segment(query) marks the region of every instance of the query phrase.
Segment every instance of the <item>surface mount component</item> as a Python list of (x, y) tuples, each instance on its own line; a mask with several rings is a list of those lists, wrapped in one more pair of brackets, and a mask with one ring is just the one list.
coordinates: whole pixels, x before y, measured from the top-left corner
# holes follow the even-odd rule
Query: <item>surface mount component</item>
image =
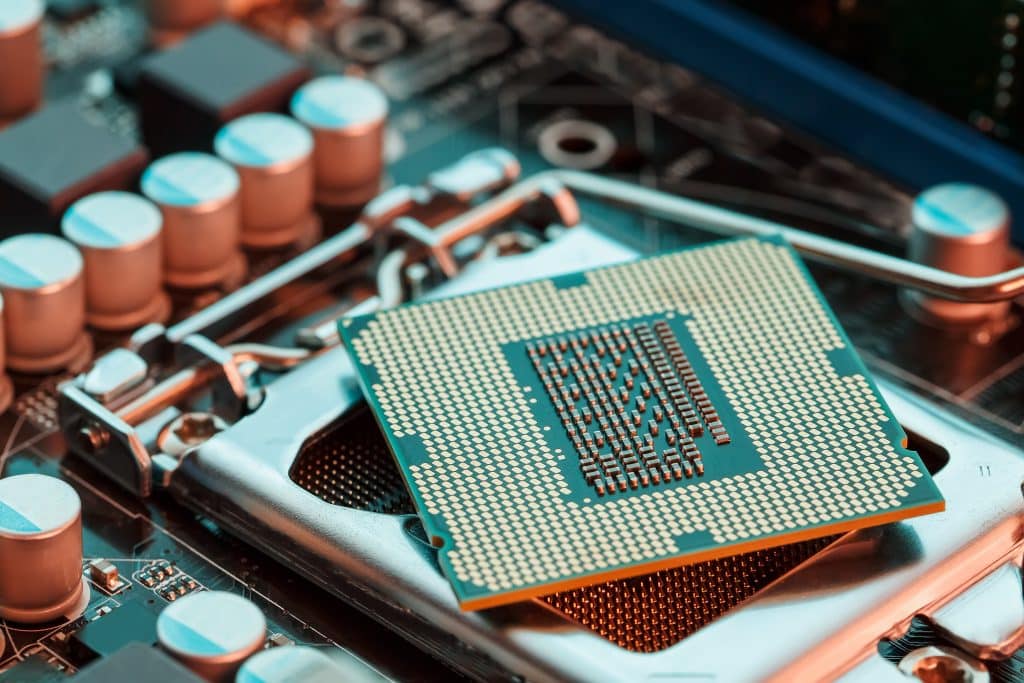
[(244, 258), (239, 250), (240, 228), (239, 177), (231, 166), (219, 158), (204, 153), (184, 152), (165, 157), (151, 164), (144, 174), (141, 183), (142, 192), (159, 207), (163, 215), (164, 279), (169, 286), (186, 289), (206, 288), (243, 277), (246, 267)]
[(256, 112), (284, 110), (293, 91), (309, 77), (309, 70), (300, 61), (256, 34), (230, 22), (220, 22), (199, 31), (178, 45), (150, 57), (142, 63), (138, 85), (143, 134), (147, 145), (157, 154), (189, 150), (210, 150), (218, 129), (227, 122), (242, 115)]
[(112, 592), (124, 585), (124, 581), (121, 579), (118, 567), (106, 559), (99, 558), (91, 561), (88, 566), (88, 571), (90, 579), (107, 591)]
[(74, 246), (62, 238), (45, 234), (26, 234), (8, 238), (0, 243), (0, 290), (4, 298), (4, 317), (7, 347), (7, 366), (11, 369), (28, 373), (48, 373), (67, 367), (91, 353), (91, 342), (85, 331), (85, 288), (82, 257)]
[(281, 114), (260, 113), (244, 116), (226, 125), (215, 137), (215, 152), (234, 167), (240, 177), (241, 215), (242, 225), (241, 240), (243, 245), (254, 248), (276, 248), (295, 243), (300, 238), (313, 239), (319, 230), (319, 221), (313, 211), (314, 174), (313, 159), (313, 138), (309, 131), (295, 120)]
[(312, 130), (315, 142), (316, 198), (319, 203), (330, 206), (350, 206), (364, 203), (377, 194), (384, 163), (384, 134), (389, 104), (382, 90), (369, 80), (343, 76), (324, 76), (307, 83), (295, 93), (291, 103), (292, 114)]
[(63, 235), (80, 250), (85, 264), (86, 317), (89, 324), (100, 329), (122, 330), (133, 329), (149, 322), (164, 322), (170, 314), (170, 301), (162, 289), (163, 256), (161, 238), (163, 220), (160, 210), (149, 200), (128, 192), (105, 192), (91, 195), (76, 202), (63, 217), (61, 227)]
[(0, 5), (0, 128), (5, 123), (27, 114), (36, 108), (43, 99), (44, 67), (41, 33), (41, 22), (45, 7), (42, 0), (4, 0)]
[(128, 681), (141, 679), (165, 683), (203, 683), (203, 679), (199, 677), (158, 649), (142, 643), (130, 643), (109, 657), (105, 657), (82, 670), (73, 680), (77, 683), (109, 683), (113, 681)]
[(0, 478), (0, 618), (26, 623), (46, 622), (84, 607), (88, 594), (82, 574), (82, 536), (81, 503), (77, 493), (66, 483), (53, 477), (33, 473)]
[(108, 657), (114, 654), (129, 642), (138, 642), (150, 646), (157, 642), (156, 630), (157, 614), (139, 602), (125, 602), (99, 618), (89, 622), (71, 638), (72, 646), (85, 658)]
[(5, 220), (0, 234), (56, 229), (63, 212), (76, 200), (88, 194), (104, 190), (125, 189), (134, 183), (147, 161), (147, 152), (135, 143), (119, 137), (86, 119), (74, 101), (60, 101), (52, 104), (0, 132), (0, 202)]
[(563, 590), (943, 510), (943, 500), (916, 454), (905, 449), (905, 437), (793, 250), (776, 239), (730, 241), (631, 263), (342, 320), (341, 333), (354, 355), (359, 379), (395, 454), (432, 542), (440, 547), (440, 561), (464, 609), (478, 609)]
[[(949, 183), (933, 187), (920, 194), (914, 201), (912, 211), (912, 231), (909, 242), (909, 256), (913, 261), (961, 275), (979, 277), (998, 274), (1013, 266), (1010, 247), (1011, 219), (1009, 209), (1000, 197), (982, 187), (960, 183)], [(908, 292), (904, 295), (912, 310), (928, 321), (940, 323), (972, 323), (1005, 315), (1011, 306), (1009, 300), (991, 304), (955, 302), (916, 292)]]
[(207, 681), (230, 681), (243, 661), (263, 647), (266, 636), (266, 621), (261, 611), (251, 602), (236, 594), (222, 591), (199, 591), (179, 599), (164, 608), (157, 621), (157, 635), (160, 646)]

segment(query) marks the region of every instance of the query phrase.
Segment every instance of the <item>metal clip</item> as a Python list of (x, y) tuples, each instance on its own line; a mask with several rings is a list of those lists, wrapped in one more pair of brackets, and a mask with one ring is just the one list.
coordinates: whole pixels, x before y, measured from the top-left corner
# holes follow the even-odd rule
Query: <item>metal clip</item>
[(216, 369), (212, 381), (212, 395), (214, 412), (224, 418), (233, 421), (238, 419), (248, 412), (248, 389), (246, 379), (242, 375), (231, 353), (208, 339), (200, 335), (190, 335), (178, 347), (178, 364), (183, 367), (209, 365)]
[(469, 154), (450, 166), (431, 173), (427, 178), (426, 186), (436, 192), (450, 196), (460, 202), (467, 203), (480, 194), (497, 190), (507, 186), (520, 177), (521, 167), (517, 159), (509, 152), (501, 148), (487, 148)]
[(129, 395), (138, 392), (146, 382), (148, 373), (148, 366), (145, 360), (137, 354), (127, 349), (114, 349), (95, 361), (92, 367), (78, 378), (78, 384), (85, 393), (106, 405), (111, 405)]
[(567, 227), (577, 225), (580, 219), (580, 210), (572, 193), (561, 183), (554, 179), (536, 183), (519, 183), (495, 197), (461, 214), (431, 230), (411, 217), (402, 217), (395, 220), (392, 225), (396, 231), (426, 246), (446, 276), (453, 277), (458, 273), (457, 260), (451, 252), (452, 248), (463, 239), (479, 233), (510, 218), (528, 207), (541, 209), (547, 217), (549, 223), (557, 223)]
[[(147, 496), (151, 492), (156, 469), (153, 462), (165, 462), (161, 454), (149, 454), (135, 428), (202, 389), (212, 388), (213, 410), (221, 419), (235, 421), (251, 410), (259, 396), (250, 391), (241, 364), (252, 363), (277, 370), (290, 368), (312, 356), (318, 349), (279, 349), (256, 344), (243, 344), (221, 347), (212, 341), (253, 310), (272, 293), (323, 266), (372, 245), (375, 236), (390, 227), (397, 218), (428, 210), (463, 210), (482, 193), (501, 189), (518, 178), (520, 166), (511, 154), (498, 148), (474, 152), (450, 167), (436, 172), (420, 187), (392, 187), (367, 204), (357, 223), (170, 328), (147, 324), (132, 335), (128, 349), (118, 349), (98, 360), (90, 371), (61, 386), (58, 407), (60, 426), (70, 448), (136, 495)], [(382, 294), (397, 303), (402, 298), (398, 271), (407, 256), (400, 250), (384, 258), (381, 264)], [(149, 379), (152, 369), (169, 362), (179, 369), (155, 384)]]
[(77, 387), (73, 380), (64, 384), (61, 388), (58, 400), (58, 411), (61, 430), (71, 450), (80, 454), (120, 485), (137, 495), (144, 497), (150, 494), (152, 486), (152, 461), (150, 455), (133, 427), (120, 417)]

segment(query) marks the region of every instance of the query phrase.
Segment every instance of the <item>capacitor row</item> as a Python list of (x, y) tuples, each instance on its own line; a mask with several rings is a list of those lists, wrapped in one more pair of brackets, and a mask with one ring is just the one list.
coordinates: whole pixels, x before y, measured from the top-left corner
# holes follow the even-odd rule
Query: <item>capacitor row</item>
[[(83, 574), (82, 503), (76, 491), (63, 480), (35, 473), (0, 478), (0, 619), (24, 625), (42, 624), (64, 617), (70, 622), (80, 618), (90, 602), (92, 586)], [(331, 659), (313, 649), (286, 644), (267, 649), (267, 620), (258, 606), (234, 593), (199, 589), (166, 605), (155, 621), (158, 647), (203, 679), (212, 682), (237, 681), (270, 683), (282, 681), (346, 680), (346, 674)], [(127, 643), (139, 634), (125, 634)], [(117, 566), (110, 566), (116, 578)]]
[(340, 75), (314, 79), (298, 90), (290, 103), (293, 117), (270, 113), (249, 114), (225, 125), (214, 139), (215, 155), (195, 152), (175, 153), (153, 162), (141, 177), (141, 195), (125, 192), (104, 192), (81, 198), (66, 211), (61, 224), (62, 237), (43, 234), (18, 235), (0, 242), (0, 281), (7, 341), (6, 360), (0, 344), (0, 364), (18, 372), (47, 373), (64, 368), (79, 352), (86, 324), (101, 330), (129, 330), (148, 322), (166, 320), (171, 308), (163, 286), (181, 290), (200, 290), (240, 282), (247, 266), (241, 249), (278, 249), (315, 240), (321, 229), (313, 204), (346, 206), (362, 204), (378, 192), (383, 164), (384, 128), (388, 105), (381, 90), (368, 81)]

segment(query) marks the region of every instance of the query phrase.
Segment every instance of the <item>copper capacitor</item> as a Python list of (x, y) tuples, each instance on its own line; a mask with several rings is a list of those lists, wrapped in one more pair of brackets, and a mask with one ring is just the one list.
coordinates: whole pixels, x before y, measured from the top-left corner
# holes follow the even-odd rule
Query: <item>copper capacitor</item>
[(230, 165), (218, 158), (208, 154), (188, 152), (169, 155), (153, 162), (143, 175), (141, 183), (142, 193), (159, 207), (163, 216), (164, 279), (169, 286), (185, 289), (201, 289), (219, 286), (241, 279), (247, 267), (239, 248), (241, 222), (238, 175)]
[(8, 368), (25, 373), (50, 373), (64, 368), (90, 351), (91, 342), (85, 332), (85, 289), (82, 257), (76, 248), (64, 239), (46, 234), (24, 234), (0, 241), (0, 290), (5, 302), (4, 319)]
[(5, 336), (2, 323), (3, 317), (3, 299), (0, 295), (0, 411), (6, 410), (9, 406), (13, 397), (13, 384), (10, 378), (3, 370), (6, 365), (6, 347)]
[(82, 567), (82, 541), (81, 504), (77, 493), (66, 483), (54, 477), (34, 473), (0, 478), (0, 618), (23, 623), (40, 623), (81, 611), (87, 601), (88, 593), (84, 586)]
[(314, 160), (316, 176), (316, 201), (323, 205), (333, 207), (355, 206), (366, 202), (378, 193), (384, 162), (384, 141), (388, 102), (382, 90), (373, 83), (364, 79), (342, 76), (324, 76), (311, 81), (299, 89), (292, 98), (291, 109), (293, 116), (312, 130), (314, 141)]
[(232, 164), (239, 175), (242, 223), (241, 242), (246, 247), (262, 249), (278, 248), (294, 243), (302, 237), (314, 237), (319, 229), (319, 221), (313, 211), (314, 177), (312, 136), (306, 128), (290, 117), (271, 113), (259, 113), (241, 117), (224, 126), (215, 138), (215, 150), (222, 159)]
[(157, 620), (157, 635), (159, 646), (205, 680), (215, 682), (234, 680), (234, 674), (246, 659), (263, 648), (266, 636), (266, 623), (264, 615), (253, 603), (231, 592), (205, 590), (184, 596), (164, 608)]
[(162, 289), (162, 273), (163, 263), (161, 237), (163, 219), (160, 211), (152, 202), (140, 196), (125, 192), (104, 192), (85, 197), (71, 206), (62, 219), (62, 232), (83, 254), (86, 286), (86, 321), (94, 327), (109, 330), (127, 330), (152, 322), (164, 322), (171, 311), (169, 299)]
[[(1011, 266), (1010, 230), (1011, 218), (1008, 206), (998, 195), (984, 188), (966, 183), (946, 183), (928, 189), (915, 198), (912, 209), (912, 229), (908, 243), (908, 255), (913, 261), (949, 272), (967, 276), (979, 277), (1001, 273)], [(1002, 318), (1009, 311), (1010, 302), (972, 303), (952, 301), (914, 291), (904, 293), (904, 300), (909, 304), (910, 312), (928, 322), (942, 326), (969, 324)]]
[(42, 0), (1, 0), (0, 5), (0, 127), (36, 109), (42, 101), (45, 69), (40, 28), (45, 7)]

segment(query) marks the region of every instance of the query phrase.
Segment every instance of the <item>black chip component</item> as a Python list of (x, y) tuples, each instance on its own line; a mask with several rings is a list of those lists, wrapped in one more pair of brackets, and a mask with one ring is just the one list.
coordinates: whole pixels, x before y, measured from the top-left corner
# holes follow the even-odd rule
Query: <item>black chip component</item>
[(97, 657), (107, 657), (121, 650), (127, 645), (136, 642), (152, 646), (157, 640), (156, 629), (157, 615), (137, 602), (127, 602), (108, 613), (88, 623), (70, 637), (71, 646), (78, 655), (84, 659), (91, 659)]
[(59, 20), (68, 21), (78, 20), (94, 12), (99, 6), (98, 0), (47, 0), (46, 5), (47, 12)]
[(162, 683), (204, 683), (202, 679), (158, 649), (142, 643), (131, 643), (110, 656), (102, 659), (84, 669), (77, 675), (71, 679), (77, 683), (108, 683), (118, 681), (158, 681)]
[(158, 155), (185, 150), (210, 150), (216, 132), (223, 124), (242, 115), (262, 111), (284, 111), (293, 92), (311, 76), (307, 67), (290, 54), (259, 36), (231, 22), (219, 22), (195, 33), (190, 38), (170, 49), (150, 56), (141, 65), (138, 84), (144, 139), (151, 150)]
[(135, 142), (121, 138), (87, 118), (73, 101), (59, 101), (0, 132), (0, 205), (4, 220), (4, 236), (12, 232), (55, 231), (62, 213), (76, 200), (88, 194), (106, 190), (130, 189), (148, 162), (147, 151)]

